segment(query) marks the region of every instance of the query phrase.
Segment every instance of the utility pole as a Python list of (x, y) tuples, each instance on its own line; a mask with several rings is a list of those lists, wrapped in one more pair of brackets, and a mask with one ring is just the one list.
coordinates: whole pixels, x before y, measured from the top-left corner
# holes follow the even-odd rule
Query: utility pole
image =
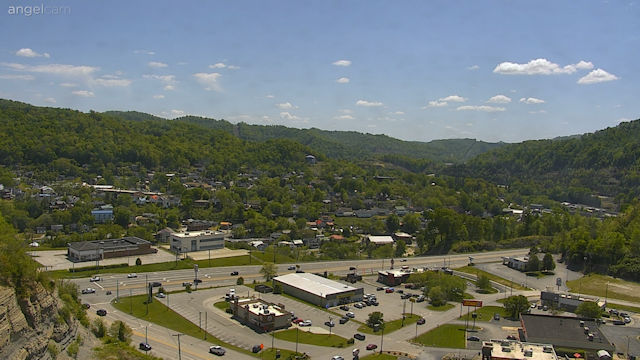
[(119, 302), (119, 283), (120, 282), (116, 281), (116, 303)]
[(180, 333), (179, 334), (175, 334), (171, 336), (176, 336), (178, 340), (178, 350), (179, 360), (181, 360), (181, 349), (180, 340), (180, 336), (185, 335)]
[(402, 321), (401, 327), (405, 326), (404, 325), (405, 318), (406, 302), (407, 299), (405, 297), (403, 304)]
[(202, 312), (199, 311), (199, 326), (201, 332), (202, 330)]
[(299, 334), (298, 336), (299, 330), (299, 326), (296, 326), (296, 354), (298, 353), (298, 344)]
[(148, 344), (148, 326), (149, 325), (145, 326), (145, 343)]
[(132, 314), (132, 289), (130, 289), (130, 314)]
[(207, 314), (209, 313), (205, 312), (205, 327), (204, 338), (206, 341), (207, 337), (208, 328), (207, 323)]

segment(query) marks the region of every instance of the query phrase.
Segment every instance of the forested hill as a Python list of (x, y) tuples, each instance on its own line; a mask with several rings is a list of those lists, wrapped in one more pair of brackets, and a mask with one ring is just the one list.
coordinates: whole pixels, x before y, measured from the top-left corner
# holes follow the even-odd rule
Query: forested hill
[(528, 192), (547, 194), (559, 201), (577, 200), (570, 197), (580, 197), (586, 193), (595, 193), (604, 195), (621, 197), (624, 202), (640, 195), (640, 120), (622, 123), (617, 126), (576, 137), (551, 140), (528, 141), (517, 144), (511, 144), (480, 155), (464, 165), (454, 166), (447, 170), (448, 174), (479, 177), (501, 184), (529, 187)]
[(140, 165), (148, 169), (187, 169), (194, 166), (202, 166), (210, 173), (220, 177), (244, 169), (260, 169), (280, 173), (287, 170), (298, 169), (305, 166), (305, 156), (312, 150), (291, 140), (271, 140), (264, 143), (255, 143), (242, 140), (223, 131), (203, 128), (194, 124), (142, 117), (136, 120), (127, 120), (107, 114), (94, 112), (86, 113), (65, 109), (38, 107), (16, 101), (0, 100), (0, 165), (11, 166), (28, 166), (38, 171), (52, 175), (78, 176), (82, 174), (101, 174), (117, 172), (119, 166), (130, 164)]
[[(341, 159), (357, 159), (370, 158), (388, 155), (397, 155), (414, 159), (427, 159), (438, 162), (449, 162), (458, 163), (466, 161), (484, 152), (504, 145), (504, 143), (491, 143), (479, 141), (472, 139), (457, 139), (437, 140), (429, 142), (404, 141), (384, 135), (365, 134), (352, 131), (328, 131), (315, 128), (307, 129), (298, 129), (275, 125), (252, 125), (244, 123), (233, 124), (227, 121), (193, 116), (186, 116), (172, 121), (185, 122), (213, 129), (223, 130), (244, 140), (262, 142), (272, 139), (288, 139), (298, 142), (330, 157)], [(136, 112), (126, 112), (110, 111), (109, 114), (125, 119), (138, 120), (156, 118), (152, 115)]]

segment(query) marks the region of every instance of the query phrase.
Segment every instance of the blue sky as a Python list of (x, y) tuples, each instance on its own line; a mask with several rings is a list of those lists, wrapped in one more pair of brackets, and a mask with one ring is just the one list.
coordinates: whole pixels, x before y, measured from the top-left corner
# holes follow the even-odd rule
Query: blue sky
[(513, 142), (590, 132), (640, 117), (640, 62), (640, 1), (189, 1), (56, 1), (8, 0), (2, 3), (0, 19), (0, 97), (41, 105), (87, 110), (136, 110), (170, 118), (189, 114), (256, 124), (279, 124), (293, 127), (359, 131), (421, 141), (449, 138), (473, 138), (481, 140)]

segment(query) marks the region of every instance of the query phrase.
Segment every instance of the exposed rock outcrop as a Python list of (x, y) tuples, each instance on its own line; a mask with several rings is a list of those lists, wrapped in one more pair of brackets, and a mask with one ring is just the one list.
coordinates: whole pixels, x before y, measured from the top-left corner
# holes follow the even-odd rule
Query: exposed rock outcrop
[(50, 339), (63, 347), (72, 340), (77, 326), (74, 321), (70, 326), (58, 316), (62, 304), (55, 296), (38, 283), (34, 283), (30, 297), (26, 299), (17, 299), (13, 288), (0, 287), (0, 358), (11, 360), (49, 359), (47, 348)]

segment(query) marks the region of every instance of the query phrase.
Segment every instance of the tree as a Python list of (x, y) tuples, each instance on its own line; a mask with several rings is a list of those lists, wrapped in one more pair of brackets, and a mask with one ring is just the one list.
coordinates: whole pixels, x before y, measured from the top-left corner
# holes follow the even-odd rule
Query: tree
[(556, 265), (554, 260), (551, 254), (550, 253), (546, 253), (543, 258), (542, 263), (542, 270), (547, 271), (551, 271), (555, 269)]
[(446, 304), (446, 295), (444, 291), (442, 290), (440, 286), (437, 286), (430, 288), (428, 295), (429, 295), (430, 303), (434, 306), (441, 306)]
[(105, 336), (106, 334), (106, 328), (103, 320), (99, 318), (96, 318), (93, 322), (92, 331), (96, 337), (101, 338)]
[(404, 240), (400, 239), (396, 242), (395, 252), (395, 256), (398, 257), (402, 257), (404, 254), (406, 250), (406, 244)]
[(530, 255), (529, 259), (526, 265), (526, 271), (531, 271), (535, 272), (540, 270), (540, 261), (536, 254), (532, 254), (534, 255)]
[(504, 307), (507, 312), (511, 318), (516, 319), (519, 317), (520, 313), (525, 312), (529, 308), (530, 304), (526, 297), (522, 295), (515, 295), (507, 298), (504, 302)]
[(277, 276), (277, 268), (274, 263), (270, 262), (265, 262), (262, 267), (260, 271), (260, 273), (264, 276), (266, 281), (269, 281), (276, 276)]
[(130, 327), (126, 325), (123, 321), (118, 320), (111, 325), (109, 333), (112, 338), (124, 343), (129, 344), (131, 341), (132, 331)]
[(282, 287), (280, 283), (275, 283), (273, 286), (273, 294), (281, 294), (282, 292)]
[(141, 266), (142, 264), (142, 262), (140, 258), (137, 258), (135, 263), (137, 267), (138, 266)]
[(382, 328), (384, 326), (383, 313), (377, 311), (369, 314), (366, 323), (370, 328), (374, 328), (374, 326), (378, 324), (382, 324), (383, 325), (378, 325)]
[(476, 284), (477, 288), (484, 290), (489, 290), (491, 289), (491, 285), (490, 280), (488, 276), (484, 274), (480, 274), (477, 279), (477, 283)]
[(386, 227), (389, 232), (389, 233), (393, 233), (399, 229), (400, 227), (400, 221), (399, 217), (395, 214), (392, 214), (387, 217), (386, 222)]
[(238, 285), (243, 285), (244, 283), (244, 278), (242, 277), (238, 277), (236, 283)]
[(588, 301), (584, 301), (579, 305), (575, 311), (576, 314), (581, 316), (587, 318), (597, 319), (601, 317), (602, 313), (602, 309), (598, 305), (596, 302)]

